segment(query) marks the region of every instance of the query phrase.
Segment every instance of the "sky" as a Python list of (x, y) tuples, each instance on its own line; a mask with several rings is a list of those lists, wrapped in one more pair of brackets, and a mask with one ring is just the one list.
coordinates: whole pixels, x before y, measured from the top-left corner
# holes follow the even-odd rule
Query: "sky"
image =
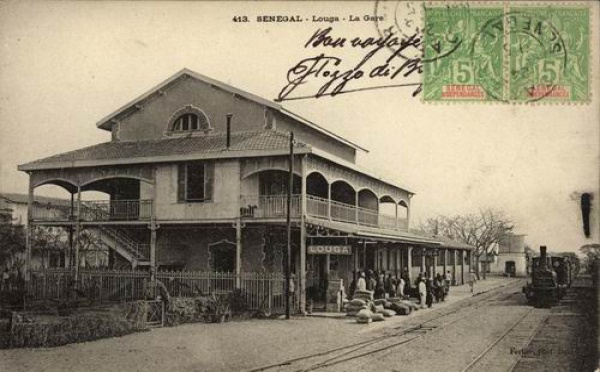
[[(0, 3), (0, 192), (27, 192), (28, 176), (17, 170), (17, 165), (47, 156), (111, 140), (109, 133), (96, 128), (96, 122), (185, 67), (264, 98), (275, 100), (287, 82), (287, 72), (301, 60), (323, 53), (340, 57), (346, 67), (357, 62), (365, 53), (358, 48), (304, 47), (316, 30), (332, 27), (332, 36), (366, 38), (379, 36), (376, 23), (363, 17), (374, 14), (376, 2), (223, 2), (25, 2), (7, 1)], [(449, 215), (475, 213), (485, 206), (501, 210), (517, 224), (517, 233), (526, 234), (526, 243), (535, 248), (542, 244), (555, 251), (575, 251), (583, 244), (598, 243), (598, 214), (593, 218), (594, 236), (589, 240), (583, 237), (578, 199), (583, 192), (594, 193), (594, 203), (600, 207), (599, 60), (597, 47), (591, 58), (592, 102), (580, 105), (514, 105), (470, 103), (432, 104), (412, 96), (413, 88), (407, 87), (360, 91), (348, 94), (282, 102), (283, 106), (370, 150), (359, 155), (359, 164), (414, 191), (411, 213), (412, 226), (438, 214)], [(384, 18), (379, 27), (399, 19), (395, 2), (385, 1), (377, 6)], [(303, 22), (257, 22), (257, 16), (300, 16)], [(598, 3), (592, 4), (592, 45), (598, 45)], [(339, 17), (339, 22), (313, 22), (313, 17)], [(51, 187), (36, 189), (38, 195), (57, 193)], [(420, 75), (413, 74), (401, 82), (420, 82)], [(250, 22), (234, 22), (234, 17), (246, 16)], [(349, 22), (350, 15), (362, 20)]]

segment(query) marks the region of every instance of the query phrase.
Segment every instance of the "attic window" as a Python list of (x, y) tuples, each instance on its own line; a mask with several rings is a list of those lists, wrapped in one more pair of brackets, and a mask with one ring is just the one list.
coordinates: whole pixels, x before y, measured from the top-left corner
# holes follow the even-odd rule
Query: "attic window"
[(174, 131), (178, 131), (199, 130), (199, 119), (198, 115), (194, 114), (184, 114), (179, 117), (175, 122), (173, 129)]
[(181, 132), (202, 131), (207, 132), (212, 129), (207, 115), (201, 110), (191, 105), (188, 105), (176, 111), (171, 117), (169, 121), (168, 130), (170, 132)]

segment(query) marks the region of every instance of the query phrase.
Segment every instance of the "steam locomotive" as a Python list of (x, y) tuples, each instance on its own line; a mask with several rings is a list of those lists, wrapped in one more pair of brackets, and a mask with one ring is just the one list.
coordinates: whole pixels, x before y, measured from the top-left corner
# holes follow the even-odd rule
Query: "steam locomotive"
[(546, 246), (540, 246), (540, 256), (532, 258), (530, 271), (531, 277), (531, 281), (522, 289), (526, 296), (529, 302), (535, 306), (551, 306), (556, 304), (564, 295), (571, 284), (571, 266), (568, 257), (548, 256), (546, 250)]

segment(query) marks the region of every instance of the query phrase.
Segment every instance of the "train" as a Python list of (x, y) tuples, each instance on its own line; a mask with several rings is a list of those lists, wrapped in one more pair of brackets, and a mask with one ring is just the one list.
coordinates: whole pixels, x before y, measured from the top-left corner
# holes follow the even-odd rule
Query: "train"
[(570, 261), (568, 257), (554, 256), (548, 256), (546, 246), (540, 246), (540, 257), (533, 257), (531, 261), (530, 272), (531, 280), (522, 289), (529, 303), (538, 306), (546, 307), (558, 304), (559, 300), (563, 298), (572, 281), (572, 270)]

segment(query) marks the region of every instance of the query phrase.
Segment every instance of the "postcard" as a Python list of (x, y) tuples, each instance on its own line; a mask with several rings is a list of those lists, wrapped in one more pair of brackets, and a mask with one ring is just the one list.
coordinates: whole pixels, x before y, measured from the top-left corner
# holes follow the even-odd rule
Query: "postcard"
[[(0, 256), (1, 286), (0, 371), (195, 370), (199, 371), (320, 370), (482, 370), (494, 364), (508, 370), (542, 370), (561, 361), (573, 371), (596, 367), (590, 314), (581, 293), (592, 293), (593, 260), (600, 252), (600, 5), (593, 1), (189, 1), (1, 2), (0, 10), (0, 210), (5, 228)], [(558, 341), (549, 345), (541, 335), (554, 333)], [(540, 291), (544, 274), (552, 286)], [(566, 288), (572, 286), (588, 288), (577, 293)], [(557, 308), (576, 317), (559, 317)]]

